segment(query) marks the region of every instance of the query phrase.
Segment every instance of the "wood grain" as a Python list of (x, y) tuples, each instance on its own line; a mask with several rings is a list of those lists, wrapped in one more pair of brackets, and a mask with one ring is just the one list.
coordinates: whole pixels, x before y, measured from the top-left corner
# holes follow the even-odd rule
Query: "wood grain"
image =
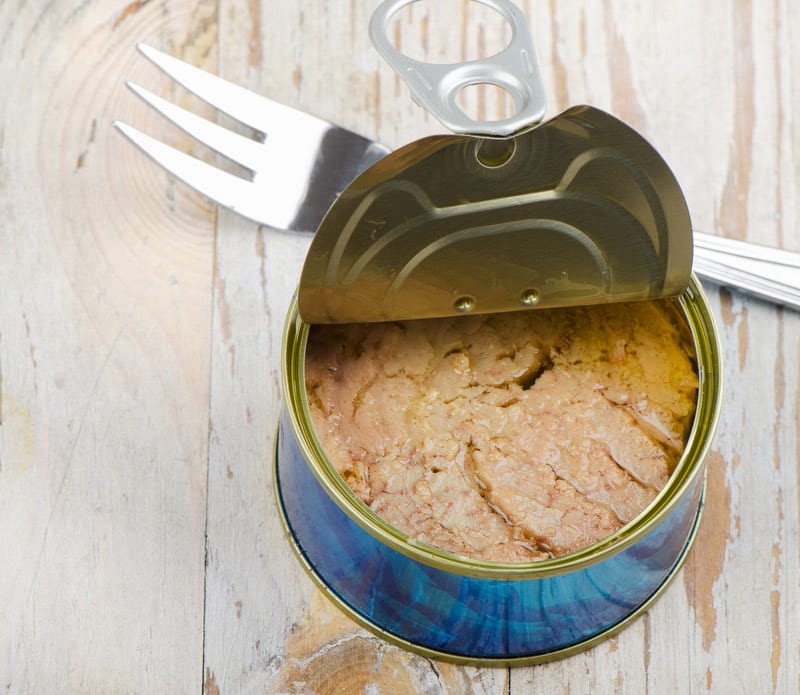
[[(800, 691), (800, 540), (800, 314), (708, 285), (725, 353), (725, 407), (709, 461), (707, 504), (695, 547), (678, 577), (647, 613), (615, 637), (574, 657), (539, 666), (513, 669), (463, 667), (421, 658), (384, 643), (353, 624), (323, 597), (293, 559), (276, 514), (270, 463), (280, 402), (279, 357), (282, 325), (309, 239), (252, 224), (212, 205), (161, 171), (112, 130), (112, 119), (123, 119), (206, 161), (222, 162), (151, 112), (123, 86), (128, 78), (214, 119), (210, 108), (171, 83), (134, 51), (142, 40), (262, 93), (397, 146), (442, 128), (410, 101), (406, 88), (371, 48), (365, 27), (375, 3), (364, 0), (288, 3), (271, 0), (70, 0), (36, 3), (6, 0), (0, 5), (0, 483), (0, 692), (517, 693), (788, 693)], [(589, 102), (635, 125), (665, 156), (683, 186), (697, 229), (800, 251), (800, 67), (793, 47), (800, 33), (800, 4), (789, 0), (558, 3), (553, 0), (520, 0), (536, 40), (551, 116), (570, 105)], [(405, 10), (391, 29), (398, 46), (432, 60), (458, 59), (499, 48), (507, 35), (493, 13), (464, 0), (426, 1)], [(464, 109), (491, 118), (507, 114), (512, 104), (490, 88), (464, 94)]]
[[(137, 72), (130, 45), (166, 20), (155, 7), (144, 7), (134, 16), (109, 3), (7, 3), (2, 4), (2, 152), (1, 303), (3, 421), (0, 454), (0, 541), (5, 569), (0, 574), (0, 673), (9, 692), (148, 690), (155, 685), (174, 691), (199, 682), (203, 645), (204, 532), (211, 271), (213, 255), (214, 210), (135, 157), (109, 126), (117, 113), (138, 113), (144, 123), (159, 125), (125, 93), (121, 76)], [(189, 42), (202, 22), (202, 5), (173, 3), (169, 10)]]

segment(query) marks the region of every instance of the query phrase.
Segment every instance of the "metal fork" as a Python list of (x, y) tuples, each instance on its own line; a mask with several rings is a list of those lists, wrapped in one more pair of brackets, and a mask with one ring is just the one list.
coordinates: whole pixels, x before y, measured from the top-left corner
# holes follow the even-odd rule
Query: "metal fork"
[(113, 125), (161, 166), (215, 202), (259, 223), (291, 231), (314, 231), (336, 196), (362, 171), (387, 154), (389, 149), (362, 136), (316, 117), (261, 96), (197, 68), (144, 44), (138, 44), (138, 50), (177, 82), (212, 106), (264, 135), (264, 140), (255, 140), (227, 129), (173, 104), (132, 82), (127, 83), (130, 89), (155, 109), (198, 141), (252, 172), (252, 177), (247, 179), (228, 173), (168, 146), (122, 122), (116, 120)]
[[(113, 125), (159, 165), (213, 201), (259, 223), (287, 231), (314, 232), (339, 193), (360, 173), (390, 152), (387, 147), (339, 126), (257, 94), (141, 43), (137, 48), (167, 75), (212, 106), (264, 135), (263, 141), (242, 136), (171, 103), (134, 83), (126, 83), (135, 93), (165, 117), (200, 142), (253, 173), (249, 179), (230, 174), (152, 138), (126, 123), (115, 121)], [(694, 271), (706, 279), (800, 310), (800, 254), (694, 231)]]

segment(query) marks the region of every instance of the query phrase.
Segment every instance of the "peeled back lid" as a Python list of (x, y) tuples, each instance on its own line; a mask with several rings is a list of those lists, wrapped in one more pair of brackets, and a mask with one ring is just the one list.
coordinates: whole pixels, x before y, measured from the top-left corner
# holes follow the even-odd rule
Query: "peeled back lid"
[(687, 205), (676, 179), (657, 151), (638, 133), (618, 119), (592, 106), (577, 106), (532, 129), (509, 138), (483, 138), (459, 135), (432, 136), (412, 143), (388, 155), (355, 179), (335, 201), (315, 234), (302, 271), (298, 296), (300, 316), (308, 323), (374, 322), (633, 300), (678, 295), (688, 286), (692, 264), (692, 229)]

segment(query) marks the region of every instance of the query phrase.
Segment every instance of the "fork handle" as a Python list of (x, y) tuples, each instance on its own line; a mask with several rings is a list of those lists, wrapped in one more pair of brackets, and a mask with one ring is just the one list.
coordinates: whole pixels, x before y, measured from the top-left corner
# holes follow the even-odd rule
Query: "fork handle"
[(793, 252), (761, 245), (694, 232), (694, 255), (693, 270), (699, 275), (719, 284), (736, 288), (778, 304), (800, 310), (800, 253)]

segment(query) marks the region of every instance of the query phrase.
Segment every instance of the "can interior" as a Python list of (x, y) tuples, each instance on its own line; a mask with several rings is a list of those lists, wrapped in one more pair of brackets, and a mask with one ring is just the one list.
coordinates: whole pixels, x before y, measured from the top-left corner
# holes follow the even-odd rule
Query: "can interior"
[(326, 454), (314, 430), (305, 390), (305, 352), (310, 326), (300, 318), (296, 297), (289, 310), (284, 333), (282, 371), (284, 395), (296, 439), (316, 478), (338, 505), (357, 523), (380, 541), (417, 561), (461, 574), (490, 578), (534, 578), (558, 574), (595, 564), (636, 542), (654, 528), (674, 507), (698, 475), (705, 470), (705, 462), (718, 419), (722, 392), (722, 370), (719, 338), (707, 299), (697, 278), (693, 274), (688, 287), (674, 302), (687, 323), (695, 349), (699, 385), (694, 420), (682, 455), (668, 481), (652, 502), (634, 519), (600, 541), (565, 555), (546, 560), (524, 563), (499, 562), (469, 558), (444, 551), (416, 540), (389, 524), (369, 508), (346, 483)]

